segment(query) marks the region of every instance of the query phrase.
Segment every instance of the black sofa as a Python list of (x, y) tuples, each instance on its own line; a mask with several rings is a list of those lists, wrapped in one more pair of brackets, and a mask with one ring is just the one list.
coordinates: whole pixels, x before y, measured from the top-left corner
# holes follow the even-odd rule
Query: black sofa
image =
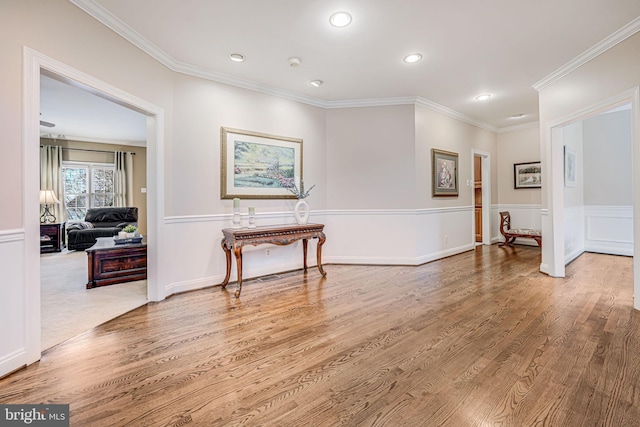
[(78, 222), (68, 223), (66, 227), (67, 233), (67, 246), (68, 250), (84, 250), (89, 248), (96, 243), (98, 237), (111, 237), (116, 235), (127, 225), (132, 224), (137, 226), (138, 216), (138, 207), (106, 207), (104, 208), (92, 208), (88, 209), (83, 222)]

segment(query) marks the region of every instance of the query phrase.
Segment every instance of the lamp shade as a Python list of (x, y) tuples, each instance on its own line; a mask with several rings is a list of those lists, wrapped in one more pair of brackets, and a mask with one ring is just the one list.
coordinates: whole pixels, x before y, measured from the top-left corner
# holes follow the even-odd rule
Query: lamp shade
[(42, 204), (56, 204), (61, 202), (57, 199), (57, 198), (53, 190), (40, 190), (39, 197), (39, 203)]

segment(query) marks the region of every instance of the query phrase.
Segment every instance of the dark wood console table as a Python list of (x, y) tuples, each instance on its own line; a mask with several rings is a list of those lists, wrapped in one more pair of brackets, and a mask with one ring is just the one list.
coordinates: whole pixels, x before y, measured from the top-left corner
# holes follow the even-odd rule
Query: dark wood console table
[(304, 270), (307, 271), (307, 248), (308, 240), (314, 238), (318, 238), (317, 249), (317, 267), (323, 277), (327, 275), (323, 269), (321, 258), (322, 246), (327, 238), (323, 232), (324, 224), (309, 224), (305, 225), (297, 225), (267, 226), (252, 228), (228, 228), (222, 230), (224, 236), (221, 242), (222, 249), (225, 251), (226, 259), (226, 276), (221, 285), (224, 289), (229, 282), (231, 271), (231, 251), (235, 254), (237, 268), (238, 284), (238, 288), (235, 293), (236, 298), (239, 298), (242, 288), (242, 247), (250, 244), (255, 246), (266, 243), (281, 245), (287, 245), (301, 239), (303, 243), (303, 250)]

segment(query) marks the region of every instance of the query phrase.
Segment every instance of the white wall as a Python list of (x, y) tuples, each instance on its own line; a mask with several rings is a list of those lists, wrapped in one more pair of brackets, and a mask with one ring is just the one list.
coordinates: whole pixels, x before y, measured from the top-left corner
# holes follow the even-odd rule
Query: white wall
[(629, 256), (633, 255), (633, 230), (632, 155), (632, 130), (631, 109), (600, 114), (583, 121), (584, 177), (584, 247), (586, 251)]
[(575, 186), (569, 186), (564, 182), (564, 252), (565, 263), (568, 263), (579, 256), (584, 250), (584, 193), (585, 183), (584, 179), (583, 130), (581, 122), (575, 122), (562, 128), (564, 148), (573, 150), (576, 156), (576, 181)]
[(582, 122), (584, 139), (584, 170), (589, 172), (584, 174), (584, 203), (587, 205), (632, 206), (632, 182), (630, 178), (632, 174), (631, 117), (631, 109), (623, 111), (601, 114), (587, 119)]
[(497, 170), (498, 178), (498, 199), (500, 204), (505, 204), (540, 205), (541, 201), (541, 190), (538, 188), (522, 188), (516, 189), (514, 181), (514, 165), (519, 163), (540, 162), (540, 140), (539, 127), (535, 126), (524, 129), (507, 132), (497, 133), (498, 160)]

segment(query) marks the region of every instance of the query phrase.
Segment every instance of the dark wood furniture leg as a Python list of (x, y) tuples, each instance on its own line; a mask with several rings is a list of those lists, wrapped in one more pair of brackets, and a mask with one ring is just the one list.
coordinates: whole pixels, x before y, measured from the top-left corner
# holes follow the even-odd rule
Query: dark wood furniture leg
[(221, 244), (222, 248), (225, 253), (226, 257), (226, 275), (224, 280), (221, 284), (222, 288), (224, 289), (229, 282), (231, 270), (231, 251), (225, 244), (225, 239), (223, 238), (221, 242)]
[[(317, 264), (319, 272), (321, 273), (324, 278), (326, 274), (327, 273), (323, 270), (322, 263), (322, 247), (326, 240), (326, 237), (323, 232), (318, 239), (317, 250)], [(305, 255), (305, 259), (306, 261), (306, 257)]]
[(308, 243), (308, 239), (302, 239), (303, 245), (303, 259), (304, 271), (306, 272), (308, 268), (307, 265), (307, 257)]
[(236, 259), (237, 268), (238, 284), (238, 288), (235, 293), (235, 298), (239, 298), (242, 288), (242, 245), (234, 245), (234, 252)]

